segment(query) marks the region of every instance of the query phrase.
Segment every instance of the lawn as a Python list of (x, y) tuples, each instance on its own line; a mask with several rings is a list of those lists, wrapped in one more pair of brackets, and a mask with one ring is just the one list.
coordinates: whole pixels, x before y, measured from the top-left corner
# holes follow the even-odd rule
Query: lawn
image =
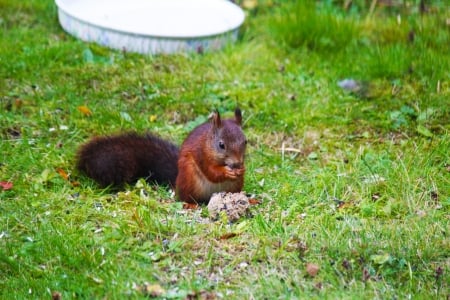
[[(174, 299), (449, 299), (450, 152), (450, 11), (446, 1), (285, 1), (277, 0), (239, 1), (248, 15), (237, 42), (218, 52), (151, 56), (116, 51), (79, 41), (64, 32), (58, 24), (56, 7), (52, 0), (0, 0), (0, 299), (136, 299), (149, 297)], [(225, 217), (211, 222), (206, 208), (184, 209), (169, 190), (140, 181), (119, 192), (101, 188), (74, 169), (76, 149), (92, 136), (129, 131), (153, 132), (178, 144), (215, 109), (230, 117), (237, 105), (243, 110), (244, 131), (248, 139), (244, 190), (260, 202), (252, 206), (250, 215), (230, 224)]]

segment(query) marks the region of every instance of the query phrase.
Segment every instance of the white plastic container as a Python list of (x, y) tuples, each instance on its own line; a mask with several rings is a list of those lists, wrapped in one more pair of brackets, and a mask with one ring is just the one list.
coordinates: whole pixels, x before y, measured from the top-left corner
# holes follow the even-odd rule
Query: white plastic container
[(58, 8), (59, 21), (63, 29), (72, 35), (82, 40), (95, 43), (119, 50), (149, 54), (185, 52), (195, 51), (199, 52), (220, 49), (225, 45), (236, 40), (238, 31), (245, 18), (244, 13), (241, 8), (227, 0), (55, 0)]

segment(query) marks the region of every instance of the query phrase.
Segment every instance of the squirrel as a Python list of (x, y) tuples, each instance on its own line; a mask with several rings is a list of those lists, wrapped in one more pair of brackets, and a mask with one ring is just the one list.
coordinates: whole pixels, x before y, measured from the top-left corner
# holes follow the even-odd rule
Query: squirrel
[(219, 112), (215, 110), (209, 121), (196, 127), (188, 136), (179, 148), (174, 144), (149, 133), (142, 135), (135, 133), (127, 133), (111, 136), (95, 137), (79, 148), (76, 157), (78, 170), (95, 180), (103, 187), (111, 186), (118, 188), (144, 177), (147, 181), (169, 186), (174, 189), (177, 197), (181, 201), (194, 204), (208, 203), (212, 194), (218, 192), (239, 192), (243, 189), (245, 169), (244, 160), (247, 141), (242, 129), (242, 115), (241, 110), (237, 108), (233, 119), (221, 119)]

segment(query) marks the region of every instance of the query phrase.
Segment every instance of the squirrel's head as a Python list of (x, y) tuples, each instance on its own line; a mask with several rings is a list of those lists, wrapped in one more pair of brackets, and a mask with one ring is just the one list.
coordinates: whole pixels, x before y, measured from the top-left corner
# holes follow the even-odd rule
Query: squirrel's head
[(212, 125), (211, 130), (213, 137), (211, 146), (217, 154), (218, 161), (232, 169), (240, 169), (244, 168), (244, 160), (247, 141), (242, 129), (242, 115), (241, 111), (238, 107), (235, 111), (235, 115), (234, 119), (228, 119), (222, 120), (218, 111), (215, 111), (212, 115), (210, 121)]

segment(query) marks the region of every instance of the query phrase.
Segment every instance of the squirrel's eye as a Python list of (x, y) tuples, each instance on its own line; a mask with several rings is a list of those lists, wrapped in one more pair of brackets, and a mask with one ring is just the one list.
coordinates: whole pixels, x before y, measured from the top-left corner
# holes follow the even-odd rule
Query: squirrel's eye
[(219, 145), (220, 149), (225, 149), (225, 145), (223, 141), (219, 141)]

